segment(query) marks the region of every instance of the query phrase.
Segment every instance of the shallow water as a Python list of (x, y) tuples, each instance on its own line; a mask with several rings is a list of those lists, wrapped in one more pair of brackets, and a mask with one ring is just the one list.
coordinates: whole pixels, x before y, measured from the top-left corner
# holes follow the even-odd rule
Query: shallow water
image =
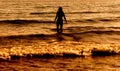
[[(75, 0), (61, 0), (63, 1), (57, 0), (58, 1), (50, 0), (51, 1), (45, 0), (24, 0), (1, 0), (0, 3), (0, 24), (1, 22), (0, 31), (0, 36), (16, 35), (33, 34), (42, 34), (54, 33), (49, 29), (52, 29), (56, 27), (54, 23), (53, 24), (54, 20), (58, 7), (58, 6), (62, 6), (64, 11), (67, 18), (68, 24), (65, 24), (64, 28), (68, 27), (72, 27), (77, 26), (81, 27), (90, 26), (99, 27), (103, 27), (105, 28), (101, 30), (106, 30), (106, 27), (118, 27), (115, 30), (119, 31), (119, 27), (120, 27), (119, 23), (120, 17), (120, 7), (119, 9), (120, 1), (118, 0), (96, 0), (86, 0), (82, 1), (78, 0), (74, 1)], [(17, 22), (13, 20), (18, 20)], [(107, 30), (111, 30), (113, 29), (109, 29)], [(84, 30), (79, 30), (82, 31)], [(10, 22), (11, 21), (13, 22)], [(8, 24), (5, 24), (6, 23)]]
[(119, 71), (120, 69), (120, 59), (119, 61), (120, 57), (118, 56), (107, 56), (103, 57), (87, 57), (83, 58), (79, 57), (75, 58), (65, 58), (61, 57), (51, 58), (30, 58), (28, 59), (24, 58), (11, 60), (10, 62), (0, 62), (0, 70), (5, 71), (9, 70), (12, 71), (12, 70), (16, 71), (20, 70), (18, 71), (24, 71), (22, 70), (27, 71), (25, 70), (34, 71), (40, 71), (38, 70), (47, 71)]
[[(38, 46), (39, 44), (37, 44), (39, 40), (39, 43), (41, 38), (37, 39), (37, 37), (31, 38), (30, 37), (22, 38), (17, 37), (16, 39), (14, 38), (7, 39), (1, 37), (5, 36), (26, 35), (48, 34), (51, 35), (52, 33), (53, 35), (56, 33), (55, 29), (56, 27), (54, 23), (53, 23), (58, 6), (62, 6), (68, 21), (68, 24), (64, 24), (64, 36), (65, 40), (71, 40), (74, 42), (78, 41), (101, 43), (102, 43), (102, 45), (97, 45), (101, 47), (105, 44), (106, 46), (106, 43), (110, 43), (111, 45), (116, 43), (119, 44), (120, 40), (119, 31), (120, 33), (120, 23), (119, 25), (120, 19), (120, 0), (83, 0), (85, 1), (77, 0), (48, 0), (0, 0), (0, 29), (1, 43), (1, 47), (9, 47), (16, 46), (14, 47), (21, 46)], [(5, 61), (5, 62), (0, 61), (0, 70), (6, 71), (9, 70), (15, 70), (15, 71), (19, 70), (24, 71), (22, 70), (29, 71), (27, 70), (33, 71), (37, 71), (41, 70), (46, 71), (109, 71), (119, 71), (120, 67), (120, 57), (118, 56), (108, 56), (104, 57), (90, 57), (80, 58), (82, 57), (74, 58), (66, 58), (62, 57), (50, 58), (32, 58), (28, 59), (26, 58), (18, 59), (14, 59), (9, 62)], [(50, 43), (54, 44), (52, 40), (51, 40), (54, 36), (50, 39), (50, 36), (49, 37)], [(116, 44), (116, 50), (120, 50), (118, 45), (118, 48)], [(47, 41), (47, 37), (46, 39), (45, 43)]]

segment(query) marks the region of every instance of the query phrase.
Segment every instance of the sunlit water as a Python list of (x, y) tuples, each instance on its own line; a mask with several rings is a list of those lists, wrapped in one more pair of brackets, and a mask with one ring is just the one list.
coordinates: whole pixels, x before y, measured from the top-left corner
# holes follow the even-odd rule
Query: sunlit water
[[(22, 71), (28, 71), (26, 70), (33, 71), (40, 71), (38, 70), (42, 71), (40, 70), (45, 71), (119, 71), (120, 67), (120, 64), (117, 62), (120, 62), (119, 58), (120, 60), (120, 57), (119, 56), (111, 56), (109, 57), (95, 57), (79, 58), (80, 57), (76, 58), (51, 58), (45, 59), (47, 58), (31, 59), (33, 58), (26, 59), (22, 58), (24, 59), (21, 58), (20, 60), (15, 59), (17, 60), (13, 60), (9, 62), (0, 62), (0, 68), (1, 68), (0, 70), (7, 71), (7, 70)], [(114, 59), (112, 58), (114, 57)]]
[[(53, 23), (57, 10), (59, 6), (62, 6), (66, 16), (68, 23), (69, 24), (65, 24), (64, 29), (64, 33), (80, 33), (88, 31), (112, 31), (112, 32), (107, 34), (107, 35), (102, 34), (96, 35), (86, 34), (85, 38), (83, 36), (85, 35), (81, 35), (79, 36), (85, 39), (82, 40), (87, 41), (96, 41), (102, 42), (117, 43), (119, 44), (120, 39), (119, 35), (120, 27), (119, 20), (120, 22), (120, 0), (71, 0), (44, 0), (0, 0), (0, 36), (20, 35), (40, 34), (52, 34), (57, 33), (53, 30), (55, 29), (55, 24)], [(120, 67), (120, 57), (118, 56), (110, 56), (106, 57), (92, 57), (80, 58), (82, 57), (74, 58), (61, 58), (63, 57), (57, 58), (53, 58), (47, 59), (49, 58), (29, 59), (24, 59), (13, 60), (9, 62), (0, 62), (0, 70), (19, 70), (24, 71), (22, 70), (29, 71), (41, 71), (39, 70), (48, 71), (119, 71)], [(8, 20), (27, 20), (27, 22), (22, 21), (18, 22), (12, 21), (14, 22), (8, 22)], [(95, 39), (87, 39), (86, 37), (90, 37)], [(32, 20), (35, 20), (31, 22), (28, 22)], [(112, 33), (116, 31), (118, 32), (114, 33)], [(101, 41), (104, 40), (106, 41)]]

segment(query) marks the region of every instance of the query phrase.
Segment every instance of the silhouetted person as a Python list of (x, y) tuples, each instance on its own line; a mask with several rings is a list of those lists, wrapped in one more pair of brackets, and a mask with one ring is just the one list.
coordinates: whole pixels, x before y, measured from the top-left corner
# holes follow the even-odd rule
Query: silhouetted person
[(59, 7), (57, 13), (56, 14), (55, 21), (57, 28), (57, 33), (62, 33), (63, 29), (62, 31), (63, 25), (63, 16), (66, 22), (67, 23), (65, 15), (62, 9), (62, 7)]

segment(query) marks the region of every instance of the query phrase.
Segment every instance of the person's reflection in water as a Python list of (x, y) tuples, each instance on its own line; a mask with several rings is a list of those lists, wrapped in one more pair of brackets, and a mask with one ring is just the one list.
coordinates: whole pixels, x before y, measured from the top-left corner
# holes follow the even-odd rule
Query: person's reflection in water
[(55, 21), (57, 28), (57, 33), (60, 34), (63, 32), (63, 28), (62, 30), (63, 26), (63, 16), (66, 22), (67, 23), (65, 15), (62, 9), (62, 7), (59, 7), (57, 13), (56, 14)]

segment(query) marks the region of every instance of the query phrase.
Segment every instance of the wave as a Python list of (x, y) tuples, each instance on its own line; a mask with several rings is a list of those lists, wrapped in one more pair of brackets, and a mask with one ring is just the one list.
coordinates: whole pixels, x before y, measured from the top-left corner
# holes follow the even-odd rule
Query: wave
[[(7, 53), (5, 58), (4, 55), (1, 55), (0, 60), (8, 61), (12, 59), (26, 58), (52, 58), (61, 57), (65, 58), (63, 57), (67, 58), (71, 58), (82, 57), (82, 58), (86, 57), (86, 55), (83, 55), (84, 51), (80, 51), (80, 53), (73, 52), (69, 52), (55, 53), (39, 53), (39, 51), (36, 55), (36, 53), (31, 54), (30, 52), (25, 52), (28, 54), (24, 54), (20, 53), (23, 55), (16, 54), (10, 55), (8, 54), (7, 56)], [(117, 52), (113, 50), (108, 50), (110, 49), (106, 50), (103, 50), (94, 48), (89, 52), (91, 52), (90, 55), (87, 56), (108, 56), (115, 55), (120, 55), (120, 53)]]
[[(120, 34), (120, 29), (119, 31), (120, 27), (97, 27), (91, 26), (87, 26), (81, 27), (77, 26), (75, 27), (69, 27), (65, 29), (64, 30), (64, 31), (69, 32), (71, 32), (72, 35), (74, 33), (75, 34), (79, 33), (77, 34), (81, 34), (92, 33), (99, 34), (113, 34), (120, 35), (119, 32)], [(54, 31), (56, 29), (50, 29)]]
[[(73, 19), (69, 20), (69, 19), (66, 21), (72, 22), (76, 22), (87, 23), (91, 23), (104, 22), (118, 22), (120, 19), (120, 17), (113, 17), (111, 18), (97, 18), (83, 19)], [(18, 24), (22, 24), (35, 23), (54, 23), (54, 21), (48, 20), (39, 20), (35, 19), (37, 20), (24, 19), (15, 19), (11, 20), (0, 20), (0, 23), (7, 23)]]
[[(9, 52), (9, 47), (4, 47), (6, 52), (0, 52), (1, 56), (6, 57), (5, 59), (9, 59), (10, 57), (10, 59), (20, 57), (43, 57), (47, 58), (48, 56), (48, 58), (55, 57), (82, 57), (86, 56), (86, 53), (89, 53), (89, 55), (97, 56), (101, 55), (100, 54), (104, 56), (105, 55), (113, 55), (120, 54), (120, 53), (119, 49), (120, 45), (111, 44), (105, 45), (107, 44), (103, 44), (89, 43), (86, 42), (84, 43), (80, 40), (84, 38), (83, 37), (87, 39), (89, 36), (91, 41), (93, 39), (95, 39), (96, 41), (100, 41), (98, 39), (99, 38), (103, 36), (104, 34), (105, 39), (103, 39), (102, 38), (102, 42), (106, 39), (105, 34), (108, 34), (109, 36), (113, 36), (109, 34), (114, 34), (119, 36), (120, 35), (120, 31), (96, 31), (98, 30), (94, 31), (93, 30), (89, 31), (85, 31), (80, 33), (64, 33), (60, 35), (56, 34), (35, 34), (21, 35), (5, 36), (1, 36), (0, 38), (1, 44), (0, 42), (1, 46), (6, 43), (7, 45), (11, 44), (10, 45), (14, 44), (15, 46), (16, 42), (15, 44), (16, 40), (18, 45), (19, 42), (20, 44), (25, 45), (23, 44), (31, 45), (32, 42), (33, 47), (31, 46), (20, 47), (14, 46), (16, 47), (11, 47), (11, 54), (7, 53), (7, 48)], [(40, 42), (39, 46), (36, 46), (36, 42), (37, 43)], [(85, 47), (84, 50), (80, 49), (80, 47)], [(43, 44), (42, 41), (48, 42), (44, 44)], [(112, 38), (113, 37), (107, 37), (107, 39)], [(57, 42), (56, 41), (52, 41), (50, 40), (55, 40), (56, 38)], [(59, 39), (61, 39), (62, 37), (62, 40), (59, 41)], [(73, 47), (75, 46), (76, 46), (74, 50)], [(97, 36), (99, 37), (96, 39), (96, 36)], [(66, 48), (64, 48), (60, 47), (62, 46)], [(95, 47), (99, 49), (94, 49)], [(91, 45), (92, 47), (88, 46)], [(111, 51), (112, 46), (113, 48)], [(70, 39), (73, 38), (73, 40)], [(100, 49), (104, 48), (103, 49), (103, 50)], [(77, 40), (78, 42), (75, 41)], [(2, 49), (1, 47), (1, 51)], [(13, 55), (12, 53), (13, 51)], [(97, 35), (96, 34), (97, 34), (99, 35)], [(11, 42), (8, 42), (9, 41)], [(80, 41), (82, 42), (79, 42)], [(41, 50), (42, 49), (44, 50)], [(19, 53), (20, 52), (22, 53)]]
[(56, 14), (56, 12), (33, 12), (29, 14), (33, 15), (44, 14)]
[(120, 6), (120, 4), (116, 4), (112, 5), (105, 6), (107, 7), (111, 7), (116, 8)]
[[(75, 22), (90, 23), (91, 21), (91, 23), (104, 22), (119, 22), (120, 21), (120, 17), (110, 17), (106, 18), (105, 17), (101, 18), (93, 18), (87, 19), (75, 20)], [(74, 20), (73, 19), (73, 21), (74, 21)]]
[[(84, 12), (67, 12), (64, 14), (88, 14), (99, 13), (103, 13), (101, 12), (94, 12), (90, 11), (86, 11)], [(29, 14), (34, 15), (45, 14), (56, 14), (56, 12), (33, 12)]]
[(35, 23), (54, 23), (54, 21), (49, 21), (37, 20), (23, 20), (17, 19), (19, 20), (0, 20), (0, 23), (7, 23), (18, 24), (22, 24)]
[[(120, 11), (82, 11), (80, 12), (65, 12), (65, 14), (90, 14), (103, 13), (120, 13)], [(56, 12), (32, 12), (29, 14), (33, 15), (46, 14), (56, 14)]]

